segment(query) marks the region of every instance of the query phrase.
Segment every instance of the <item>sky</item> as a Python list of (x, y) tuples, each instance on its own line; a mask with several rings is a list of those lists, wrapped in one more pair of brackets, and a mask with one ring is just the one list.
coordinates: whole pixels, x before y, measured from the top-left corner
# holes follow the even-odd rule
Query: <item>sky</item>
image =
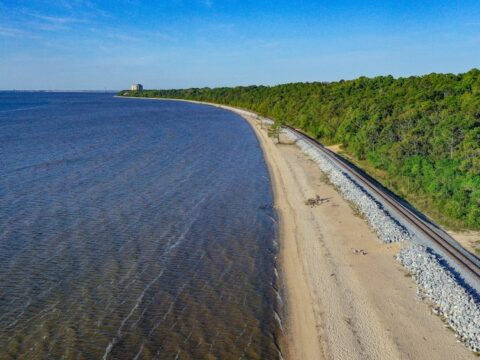
[(269, 85), (292, 82), (332, 81), (363, 76), (392, 75), (396, 77), (439, 72), (460, 73), (480, 66), (480, 1), (430, 0), (363, 1), (359, 0), (301, 1), (223, 0), (159, 0), (155, 1), (123, 0), (98, 1), (92, 0), (0, 0), (0, 90), (44, 89), (49, 90), (126, 89), (133, 83), (142, 83), (145, 88), (161, 88), (210, 87), (260, 84)]

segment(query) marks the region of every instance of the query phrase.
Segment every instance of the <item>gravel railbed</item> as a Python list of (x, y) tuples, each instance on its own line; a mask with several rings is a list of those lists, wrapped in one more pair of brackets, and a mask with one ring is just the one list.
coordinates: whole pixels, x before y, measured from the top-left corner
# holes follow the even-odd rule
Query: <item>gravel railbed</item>
[(411, 239), (413, 235), (403, 226), (363, 187), (342, 170), (318, 149), (287, 128), (282, 131), (301, 148), (300, 149), (314, 161), (327, 176), (332, 183), (338, 188), (342, 196), (347, 200), (353, 203), (358, 209), (383, 242), (389, 243), (407, 240)]
[(462, 286), (463, 280), (445, 264), (443, 259), (436, 255), (432, 250), (421, 245), (413, 245), (406, 248), (402, 249), (396, 258), (411, 274), (418, 286), (417, 293), (420, 298), (428, 300), (434, 303), (433, 312), (443, 317), (445, 321), (456, 333), (457, 338), (465, 343), (469, 349), (476, 352), (480, 352), (480, 307), (478, 295), (473, 292), (468, 292), (468, 286)]
[[(434, 304), (432, 311), (443, 318), (450, 328), (454, 330), (458, 339), (464, 342), (469, 349), (476, 352), (480, 352), (480, 299), (479, 294), (469, 287), (457, 272), (448, 265), (448, 262), (437, 254), (431, 249), (408, 241), (407, 246), (400, 251), (396, 258), (411, 274), (418, 286), (417, 293), (421, 299), (429, 301)], [(404, 227), (377, 201), (359, 183), (354, 180), (318, 149), (287, 128), (282, 131), (292, 140), (296, 142), (297, 146), (316, 163), (338, 189), (345, 199), (355, 204), (382, 241), (386, 243), (414, 239), (414, 235)]]

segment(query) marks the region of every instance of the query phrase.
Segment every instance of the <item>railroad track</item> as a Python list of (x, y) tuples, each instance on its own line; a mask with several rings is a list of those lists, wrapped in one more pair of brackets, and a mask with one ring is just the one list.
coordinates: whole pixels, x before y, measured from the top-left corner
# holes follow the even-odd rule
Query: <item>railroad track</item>
[[(464, 249), (463, 247), (447, 234), (431, 225), (389, 193), (378, 185), (346, 160), (332, 151), (326, 148), (316, 140), (299, 130), (287, 125), (283, 125), (301, 138), (317, 148), (342, 169), (351, 175), (361, 184), (366, 188), (376, 197), (393, 209), (425, 238), (437, 246), (452, 260), (463, 270), (470, 274), (475, 282), (480, 282), (480, 258)], [(454, 267), (455, 264), (449, 264)]]

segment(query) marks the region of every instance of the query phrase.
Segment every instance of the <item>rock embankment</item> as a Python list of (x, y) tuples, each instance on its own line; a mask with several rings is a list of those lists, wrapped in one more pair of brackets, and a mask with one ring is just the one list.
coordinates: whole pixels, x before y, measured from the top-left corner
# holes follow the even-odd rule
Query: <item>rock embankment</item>
[(442, 316), (447, 324), (456, 332), (456, 336), (467, 345), (469, 349), (476, 352), (480, 352), (480, 310), (479, 305), (472, 294), (459, 284), (452, 272), (442, 265), (442, 259), (429, 249), (419, 245), (413, 245), (401, 250), (396, 259), (411, 273), (418, 286), (417, 293), (420, 298), (433, 302), (435, 304), (432, 310), (435, 314)]
[(468, 286), (450, 268), (447, 261), (439, 256), (433, 249), (416, 244), (415, 234), (409, 231), (371, 195), (368, 191), (341, 169), (323, 153), (289, 129), (283, 129), (284, 134), (294, 141), (301, 150), (314, 161), (327, 176), (332, 184), (337, 188), (343, 197), (355, 205), (383, 242), (388, 243), (404, 241), (406, 245), (395, 258), (410, 272), (418, 286), (417, 292), (421, 298), (434, 304), (432, 311), (443, 318), (450, 328), (454, 330), (459, 340), (463, 341), (470, 350), (480, 353), (480, 303), (478, 293), (472, 293)]

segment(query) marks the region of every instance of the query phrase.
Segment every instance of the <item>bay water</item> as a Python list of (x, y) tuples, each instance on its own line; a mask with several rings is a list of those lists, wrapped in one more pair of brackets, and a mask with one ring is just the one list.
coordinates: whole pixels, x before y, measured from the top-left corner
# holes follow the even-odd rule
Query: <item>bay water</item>
[(276, 309), (275, 222), (270, 181), (259, 143), (249, 125), (237, 115), (223, 109), (183, 102), (117, 98), (113, 94), (90, 93), (0, 92), (0, 359), (278, 359)]

